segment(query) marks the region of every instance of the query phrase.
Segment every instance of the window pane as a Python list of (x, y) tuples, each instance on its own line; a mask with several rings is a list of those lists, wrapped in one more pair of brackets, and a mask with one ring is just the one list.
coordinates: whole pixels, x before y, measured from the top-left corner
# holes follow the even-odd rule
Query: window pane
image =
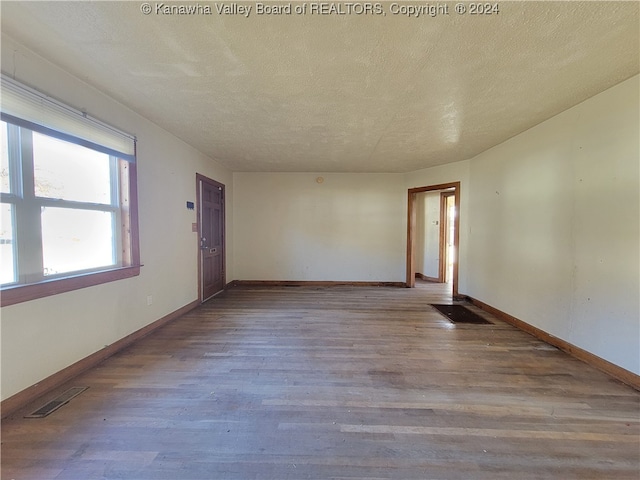
[(8, 147), (8, 140), (7, 123), (3, 122), (0, 122), (0, 140), (1, 144), (0, 147), (1, 151), (0, 153), (1, 157), (0, 174), (0, 192), (5, 193), (10, 193), (10, 179), (9, 170)]
[(42, 207), (41, 215), (43, 252), (44, 276), (115, 265), (115, 257), (113, 223), (113, 213), (97, 211), (46, 207)]
[(36, 196), (83, 202), (106, 204), (111, 204), (110, 159), (108, 155), (74, 144), (33, 132), (33, 148), (35, 179), (35, 192)]
[(0, 211), (0, 283), (4, 284), (16, 282), (15, 271), (15, 254), (13, 228), (13, 205), (9, 204), (2, 204)]

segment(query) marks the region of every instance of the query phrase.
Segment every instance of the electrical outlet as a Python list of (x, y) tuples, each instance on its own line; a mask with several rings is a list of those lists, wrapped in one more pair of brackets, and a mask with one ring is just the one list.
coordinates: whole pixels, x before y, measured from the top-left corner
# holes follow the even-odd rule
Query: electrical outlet
[(148, 295), (147, 298), (147, 306), (152, 305), (153, 301), (153, 299), (152, 295)]

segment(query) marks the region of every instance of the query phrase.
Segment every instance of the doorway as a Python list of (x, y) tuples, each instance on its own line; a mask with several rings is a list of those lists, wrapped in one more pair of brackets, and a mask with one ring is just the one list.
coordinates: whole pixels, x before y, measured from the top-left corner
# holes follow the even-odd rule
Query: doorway
[[(450, 281), (452, 285), (452, 298), (458, 297), (459, 222), (460, 202), (460, 182), (448, 183), (408, 189), (407, 251), (406, 280), (406, 287), (415, 288), (416, 266), (416, 250), (417, 200), (418, 194), (426, 192), (436, 192), (441, 191), (440, 200), (440, 216), (439, 220), (440, 234), (440, 247), (438, 281)], [(447, 239), (452, 245), (447, 248)]]
[(225, 285), (225, 185), (196, 173), (198, 203), (197, 208), (199, 241), (198, 262), (198, 289), (200, 302), (204, 302), (222, 291)]

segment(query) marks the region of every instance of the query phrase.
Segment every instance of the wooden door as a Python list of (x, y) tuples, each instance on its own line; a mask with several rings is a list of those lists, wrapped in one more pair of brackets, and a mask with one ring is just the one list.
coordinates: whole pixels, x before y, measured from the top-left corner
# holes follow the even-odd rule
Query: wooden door
[(225, 282), (224, 213), (224, 185), (202, 176), (198, 174), (199, 205), (198, 203), (200, 244), (199, 255), (199, 271), (200, 299), (202, 303), (224, 289)]
[(455, 209), (455, 192), (451, 191), (444, 191), (440, 193), (440, 221), (439, 250), (440, 254), (439, 261), (439, 283), (448, 283), (452, 281), (453, 254), (454, 244), (453, 240), (454, 236), (455, 224), (454, 219), (456, 214)]

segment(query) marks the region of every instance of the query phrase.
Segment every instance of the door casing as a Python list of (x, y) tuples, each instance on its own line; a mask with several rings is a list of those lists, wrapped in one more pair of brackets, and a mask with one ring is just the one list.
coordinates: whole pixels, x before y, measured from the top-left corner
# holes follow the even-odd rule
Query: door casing
[(407, 288), (415, 288), (415, 241), (416, 219), (416, 195), (419, 193), (433, 191), (444, 190), (453, 188), (452, 192), (454, 196), (456, 213), (454, 220), (454, 254), (453, 265), (452, 294), (453, 298), (459, 297), (458, 288), (459, 244), (460, 208), (460, 182), (447, 183), (428, 186), (412, 188), (408, 190), (407, 229), (406, 281)]

